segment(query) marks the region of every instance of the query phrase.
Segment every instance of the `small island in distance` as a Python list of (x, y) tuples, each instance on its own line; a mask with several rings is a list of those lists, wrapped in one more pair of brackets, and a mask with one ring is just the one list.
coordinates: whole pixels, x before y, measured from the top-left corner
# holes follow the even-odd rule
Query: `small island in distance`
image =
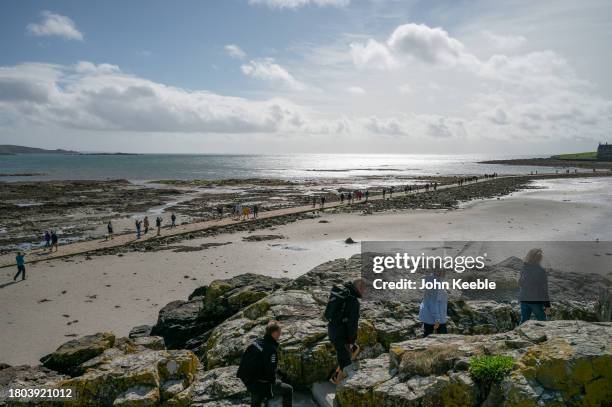
[(15, 145), (0, 145), (0, 155), (9, 155), (32, 154), (47, 154), (70, 155), (139, 155), (135, 153), (109, 152), (82, 152), (70, 150), (60, 149), (53, 149), (55, 150), (32, 147)]
[(599, 143), (597, 151), (578, 153), (574, 153), (555, 155), (549, 157), (496, 160), (481, 161), (480, 163), (487, 164), (498, 164), (510, 165), (533, 166), (560, 167), (564, 168), (571, 167), (599, 169), (612, 169), (612, 144), (605, 143), (603, 144)]

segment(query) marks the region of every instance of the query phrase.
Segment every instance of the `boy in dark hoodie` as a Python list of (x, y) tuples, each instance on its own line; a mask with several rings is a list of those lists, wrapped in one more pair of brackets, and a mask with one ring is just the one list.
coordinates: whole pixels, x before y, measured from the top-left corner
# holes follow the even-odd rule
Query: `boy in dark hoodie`
[(281, 334), (281, 326), (279, 322), (274, 320), (267, 323), (263, 338), (256, 339), (247, 349), (243, 356), (238, 370), (237, 375), (243, 382), (251, 394), (251, 407), (260, 407), (266, 400), (270, 400), (277, 395), (281, 395), (283, 402), (283, 407), (291, 407), (292, 403), (293, 389), (291, 385), (284, 383), (276, 377), (278, 360), (277, 350), (279, 345), (278, 341)]

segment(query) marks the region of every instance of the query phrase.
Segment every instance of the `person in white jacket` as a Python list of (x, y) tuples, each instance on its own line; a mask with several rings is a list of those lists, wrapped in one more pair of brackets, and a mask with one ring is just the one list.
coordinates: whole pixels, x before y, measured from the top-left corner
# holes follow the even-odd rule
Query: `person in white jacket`
[[(425, 290), (423, 299), (420, 305), (419, 319), (423, 324), (424, 338), (431, 334), (447, 334), (447, 329), (446, 325), (447, 319), (448, 294), (446, 290), (441, 288)], [(425, 278), (426, 281), (431, 282), (435, 280), (439, 282), (443, 281), (445, 277), (445, 270), (437, 270)]]

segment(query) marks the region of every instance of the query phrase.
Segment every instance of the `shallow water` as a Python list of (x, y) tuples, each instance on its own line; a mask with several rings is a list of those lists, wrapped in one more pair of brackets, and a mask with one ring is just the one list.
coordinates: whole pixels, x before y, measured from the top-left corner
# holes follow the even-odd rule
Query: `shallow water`
[(479, 174), (496, 172), (500, 174), (528, 173), (532, 171), (542, 173), (555, 172), (555, 168), (482, 164), (476, 162), (485, 160), (519, 158), (530, 158), (525, 156), (482, 155), (383, 154), (296, 154), (274, 155), (210, 155), (149, 154), (145, 155), (30, 155), (0, 156), (0, 174), (23, 173), (41, 173), (45, 174), (28, 177), (2, 177), (2, 181), (36, 180), (109, 179), (128, 179), (134, 181), (169, 179), (219, 179), (242, 178), (273, 178), (295, 180), (333, 178), (361, 178), (367, 183), (367, 177), (407, 177), (437, 175)]

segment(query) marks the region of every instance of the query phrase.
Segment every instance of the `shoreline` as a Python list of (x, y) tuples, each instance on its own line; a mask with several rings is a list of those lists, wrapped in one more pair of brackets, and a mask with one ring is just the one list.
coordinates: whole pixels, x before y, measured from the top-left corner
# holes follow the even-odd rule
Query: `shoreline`
[[(32, 251), (37, 255), (50, 257), (30, 258), (30, 262), (45, 261), (50, 259), (67, 257), (79, 254), (99, 255), (122, 253), (129, 251), (146, 251), (167, 250), (168, 245), (190, 238), (204, 237), (226, 232), (233, 232), (247, 230), (252, 231), (311, 218), (315, 212), (310, 205), (299, 206), (300, 201), (296, 199), (293, 203), (266, 207), (260, 204), (260, 219), (237, 222), (226, 216), (223, 220), (216, 219), (214, 213), (200, 222), (181, 222), (181, 214), (178, 210), (183, 201), (189, 201), (190, 197), (180, 200), (175, 200), (174, 204), (163, 203), (157, 206), (162, 209), (148, 208), (147, 213), (152, 216), (162, 215), (167, 226), (170, 212), (177, 210), (179, 217), (178, 227), (174, 229), (162, 228), (163, 232), (160, 237), (145, 234), (141, 240), (135, 239), (129, 223), (124, 221), (114, 228), (119, 231), (111, 241), (101, 240), (99, 235), (91, 235), (68, 244), (60, 244), (61, 249), (55, 254), (49, 254), (40, 249)], [(367, 207), (364, 200), (355, 202), (351, 205), (340, 205), (334, 192), (326, 191), (328, 203), (324, 211), (329, 212), (375, 212), (408, 209), (455, 209), (472, 201), (503, 196), (519, 190), (531, 189), (530, 182), (542, 179), (565, 179), (607, 177), (611, 175), (600, 173), (578, 173), (570, 174), (502, 177), (464, 184), (460, 188), (446, 179), (437, 191), (416, 190), (409, 193), (399, 192), (391, 199), (382, 200), (380, 191), (373, 191)], [(13, 265), (12, 251), (5, 251), (0, 256), (0, 268)], [(237, 198), (232, 194), (224, 199), (231, 202)], [(70, 249), (80, 244), (84, 248), (76, 251)], [(124, 219), (130, 223), (135, 216), (132, 215)], [(176, 190), (165, 190), (172, 195)], [(29, 210), (36, 210), (36, 207), (25, 207)], [(193, 193), (189, 190), (183, 196)], [(209, 195), (202, 199), (210, 199)], [(304, 194), (299, 197), (304, 200)], [(102, 224), (98, 221), (100, 229)]]
[[(360, 251), (360, 245), (344, 243), (348, 236), (357, 242), (368, 240), (498, 240), (501, 235), (507, 240), (612, 240), (610, 222), (612, 207), (607, 200), (603, 203), (581, 202), (582, 190), (573, 191), (572, 183), (591, 185), (595, 194), (609, 196), (610, 184), (602, 179), (586, 178), (574, 180), (540, 180), (552, 189), (526, 189), (496, 198), (474, 200), (456, 210), (442, 209), (411, 209), (383, 210), (366, 215), (358, 211), (324, 213), (295, 222), (269, 225), (262, 229), (227, 230), (223, 233), (178, 238), (159, 250), (147, 250), (145, 245), (129, 250), (43, 261), (28, 265), (28, 281), (1, 286), (0, 304), (5, 312), (0, 318), (0, 340), (5, 344), (0, 361), (15, 364), (36, 362), (37, 358), (53, 350), (68, 338), (109, 330), (125, 336), (133, 326), (155, 323), (159, 311), (166, 303), (185, 298), (197, 287), (208, 284), (214, 279), (227, 278), (248, 272), (275, 277), (298, 277), (326, 260), (349, 257)], [(13, 277), (14, 268), (0, 270), (7, 282)]]

